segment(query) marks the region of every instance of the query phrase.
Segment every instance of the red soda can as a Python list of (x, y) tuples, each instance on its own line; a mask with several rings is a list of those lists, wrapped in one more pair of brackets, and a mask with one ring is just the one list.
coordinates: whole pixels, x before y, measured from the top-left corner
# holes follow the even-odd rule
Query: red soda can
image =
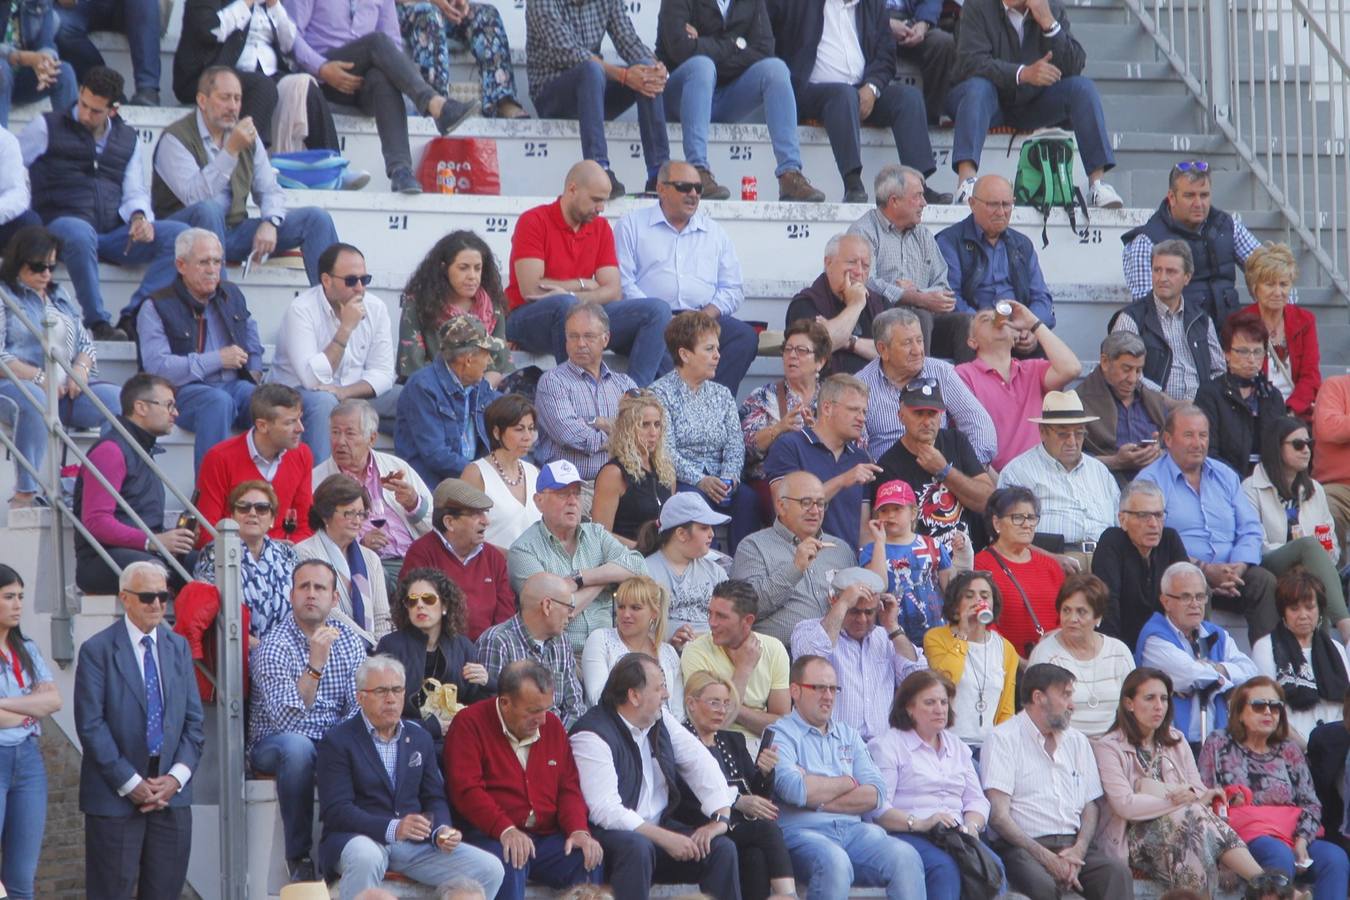
[(757, 201), (758, 197), (757, 188), (757, 177), (748, 175), (742, 177), (741, 192), (741, 199), (744, 201)]
[(1315, 526), (1315, 535), (1324, 548), (1329, 552), (1333, 552), (1334, 547), (1332, 535), (1332, 530), (1330, 525), (1322, 524)]

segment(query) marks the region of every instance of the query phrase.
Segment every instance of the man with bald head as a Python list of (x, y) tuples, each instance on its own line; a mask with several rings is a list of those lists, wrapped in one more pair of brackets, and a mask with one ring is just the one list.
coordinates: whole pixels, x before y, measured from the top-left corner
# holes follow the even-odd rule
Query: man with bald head
[(486, 630), (477, 642), (478, 657), (487, 670), (490, 681), (496, 682), (503, 669), (516, 660), (531, 659), (547, 667), (554, 675), (554, 703), (552, 710), (569, 729), (588, 708), (576, 670), (576, 660), (565, 634), (567, 626), (576, 606), (573, 581), (545, 571), (529, 576), (522, 586), (520, 593), (520, 612), (509, 619)]
[(868, 287), (872, 253), (870, 245), (860, 235), (840, 233), (831, 238), (826, 245), (823, 271), (810, 286), (803, 289), (790, 302), (785, 320), (787, 325), (799, 319), (822, 319), (831, 337), (832, 357), (824, 374), (839, 373), (856, 374), (870, 361), (878, 357), (871, 335), (873, 318), (890, 307), (886, 297)]
[(613, 231), (602, 215), (610, 196), (609, 177), (598, 163), (587, 159), (572, 166), (567, 175), (563, 192), (556, 201), (528, 210), (517, 220), (510, 257), (510, 284), (506, 291), (510, 306), (506, 329), (507, 339), (530, 353), (551, 353), (559, 364), (567, 359), (564, 323), (569, 309), (581, 301), (603, 305), (609, 318), (611, 347), (630, 356), (629, 373), (638, 386), (644, 386), (671, 368), (664, 346), (664, 330), (672, 311), (665, 301), (646, 297), (623, 299)]

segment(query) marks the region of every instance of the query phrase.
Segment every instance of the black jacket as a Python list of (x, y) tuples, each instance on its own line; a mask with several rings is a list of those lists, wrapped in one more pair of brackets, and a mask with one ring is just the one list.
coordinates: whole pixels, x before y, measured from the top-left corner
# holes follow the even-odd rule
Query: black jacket
[[(187, 0), (184, 10), (180, 41), (174, 55), (173, 70), (173, 92), (179, 103), (194, 104), (196, 95), (198, 78), (206, 68), (219, 65), (234, 68), (245, 45), (250, 27), (233, 32), (222, 44), (211, 31), (219, 25), (218, 13), (229, 4), (232, 0)], [(276, 44), (275, 35), (273, 41), (277, 56), (279, 74), (288, 74), (292, 69)]]
[(1153, 613), (1162, 611), (1159, 599), (1161, 574), (1173, 563), (1190, 559), (1184, 543), (1176, 529), (1164, 528), (1160, 542), (1146, 561), (1121, 527), (1113, 526), (1102, 532), (1092, 559), (1092, 573), (1104, 581), (1109, 591), (1108, 609), (1099, 627), (1102, 633), (1119, 639), (1132, 649), (1136, 646), (1140, 631)]
[[(728, 83), (743, 74), (752, 64), (774, 55), (775, 44), (765, 0), (732, 0), (725, 21), (716, 0), (663, 0), (659, 9), (656, 51), (658, 59), (672, 71), (691, 57), (701, 55), (709, 57), (716, 66), (718, 84)], [(685, 30), (685, 25), (692, 25), (699, 37), (691, 39)], [(736, 47), (736, 38), (745, 38), (746, 49)]]
[(1195, 397), (1195, 404), (1207, 414), (1210, 425), (1209, 456), (1225, 463), (1237, 472), (1240, 479), (1250, 475), (1253, 467), (1252, 454), (1259, 451), (1260, 435), (1286, 413), (1283, 397), (1263, 375), (1258, 376), (1254, 394), (1257, 399), (1257, 412), (1253, 414), (1246, 401), (1240, 396), (1238, 384), (1231, 374), (1226, 373), (1219, 378), (1202, 384)]
[[(424, 634), (414, 627), (406, 627), (387, 634), (379, 641), (375, 653), (391, 655), (403, 664), (406, 676), (405, 705), (402, 718), (420, 723), (438, 743), (443, 737), (439, 720), (435, 716), (422, 717), (417, 703), (426, 674), (426, 639)], [(445, 683), (454, 683), (458, 690), (458, 700), (463, 706), (496, 694), (496, 679), (490, 674), (487, 686), (467, 683), (460, 674), (465, 664), (479, 662), (474, 643), (463, 635), (448, 636), (442, 633), (438, 646), (446, 662), (446, 670), (449, 676)]]
[(1004, 107), (1024, 105), (1035, 98), (1043, 88), (1016, 82), (1017, 67), (1035, 62), (1051, 52), (1051, 62), (1067, 77), (1082, 74), (1086, 60), (1085, 50), (1072, 35), (1066, 10), (1061, 0), (1049, 0), (1050, 11), (1061, 29), (1053, 38), (1046, 38), (1030, 14), (1024, 22), (1025, 41), (1019, 44), (1016, 33), (1008, 19), (1002, 0), (967, 0), (962, 7), (953, 85), (972, 77), (982, 77), (993, 83), (997, 89), (1000, 103)]
[[(795, 91), (808, 82), (815, 65), (818, 46), (822, 35), (824, 13), (822, 0), (769, 0), (768, 11), (779, 56), (787, 63)], [(862, 83), (874, 85), (878, 90), (884, 90), (895, 76), (895, 42), (889, 28), (889, 17), (883, 0), (861, 0), (854, 9), (859, 42), (866, 63)]]

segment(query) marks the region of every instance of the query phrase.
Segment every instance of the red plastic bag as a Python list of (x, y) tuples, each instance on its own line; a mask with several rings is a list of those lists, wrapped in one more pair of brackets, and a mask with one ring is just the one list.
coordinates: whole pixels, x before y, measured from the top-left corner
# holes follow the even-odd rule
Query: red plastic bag
[(439, 162), (449, 163), (455, 180), (454, 193), (485, 195), (500, 195), (501, 191), (497, 146), (495, 139), (479, 138), (436, 137), (427, 144), (418, 169), (418, 181), (425, 192), (435, 193), (440, 191), (437, 178)]

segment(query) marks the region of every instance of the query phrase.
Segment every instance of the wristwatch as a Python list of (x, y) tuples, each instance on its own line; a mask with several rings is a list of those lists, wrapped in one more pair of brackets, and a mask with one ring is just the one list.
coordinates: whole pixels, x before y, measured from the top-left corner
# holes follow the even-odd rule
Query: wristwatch
[(876, 85), (870, 82), (868, 82), (864, 85), (869, 88), (873, 94), (875, 99), (879, 99), (881, 91)]
[(716, 822), (720, 822), (728, 826), (730, 830), (731, 823), (731, 819), (729, 815), (721, 814), (717, 814), (712, 817), (712, 820)]
[(275, 228), (280, 228), (283, 222), (283, 217), (276, 215), (267, 217), (267, 221)]
[(583, 576), (579, 571), (572, 576), (572, 580), (576, 586), (577, 590), (582, 590), (585, 586)]
[(734, 42), (736, 49), (742, 51), (746, 49), (748, 45), (744, 36), (738, 36)]
[(908, 815), (906, 820), (907, 830), (910, 832), (915, 832), (916, 818), (913, 814)]

